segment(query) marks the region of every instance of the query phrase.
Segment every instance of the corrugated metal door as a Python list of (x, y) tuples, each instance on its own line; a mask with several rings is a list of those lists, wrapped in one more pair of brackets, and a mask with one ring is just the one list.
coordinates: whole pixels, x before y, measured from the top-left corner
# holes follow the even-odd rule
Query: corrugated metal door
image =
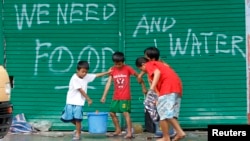
[[(13, 103), (15, 108), (15, 114), (24, 113), (29, 121), (40, 120), (48, 120), (53, 122), (52, 130), (60, 129), (65, 130), (71, 128), (70, 124), (65, 124), (60, 121), (60, 116), (65, 103), (67, 89), (70, 78), (75, 71), (77, 62), (82, 59), (90, 61), (90, 73), (102, 72), (112, 66), (111, 56), (114, 51), (118, 50), (120, 40), (119, 33), (119, 0), (84, 0), (67, 1), (55, 0), (43, 0), (45, 1), (35, 0), (30, 1), (22, 0), (12, 1), (8, 0), (4, 2), (4, 25), (3, 29), (7, 52), (7, 66), (9, 73), (13, 76), (15, 81), (12, 96)], [(109, 104), (109, 100), (104, 106), (99, 103), (104, 88), (106, 77), (98, 78), (92, 84), (91, 82), (88, 92), (95, 103), (90, 107), (85, 108), (85, 112), (89, 111), (93, 112), (97, 110), (102, 111), (107, 111)]]
[[(3, 39), (3, 35), (1, 31), (1, 33), (0, 36), (0, 42), (1, 46), (0, 51), (0, 59), (1, 57), (0, 61), (0, 65), (3, 65), (4, 59), (3, 60), (4, 56), (4, 50)], [(1, 25), (0, 28), (2, 32), (4, 30), (2, 30), (3, 24), (2, 20), (0, 22)], [(3, 6), (2, 2), (0, 5), (1, 9)], [(2, 19), (2, 13), (1, 12), (0, 17)]]
[[(184, 93), (182, 101), (181, 111), (179, 120), (183, 128), (206, 128), (208, 124), (247, 123), (246, 111), (247, 113), (246, 74), (245, 19), (244, 4), (244, 0), (230, 0), (226, 1), (222, 0), (208, 0), (210, 1), (197, 0), (126, 0), (125, 9), (126, 14), (125, 19), (125, 49), (128, 63), (133, 64), (137, 56), (143, 56), (143, 51), (146, 47), (155, 46), (159, 48), (161, 52), (161, 58), (173, 67), (182, 79), (184, 87)], [(144, 116), (141, 112), (139, 121)]]
[[(179, 74), (183, 81), (184, 87), (180, 119), (182, 126), (186, 128), (206, 128), (207, 124), (216, 123), (246, 123), (246, 87), (245, 20), (244, 1), (232, 0), (225, 1), (221, 0), (212, 0), (208, 1), (196, 0), (126, 0), (122, 1), (114, 0), (64, 1), (56, 0), (52, 2), (48, 0), (41, 1), (33, 0), (28, 2), (24, 0), (14, 1), (6, 0), (3, 5), (4, 10), (3, 33), (6, 51), (8, 73), (14, 77), (14, 86), (12, 96), (12, 100), (15, 107), (15, 114), (24, 113), (29, 120), (49, 120), (53, 122), (52, 130), (66, 130), (73, 127), (63, 123), (59, 120), (65, 101), (68, 83), (71, 76), (75, 71), (75, 66), (78, 60), (82, 59), (90, 61), (91, 67), (90, 72), (100, 72), (106, 70), (113, 65), (111, 58), (113, 51), (120, 50), (126, 53), (126, 63), (135, 67), (134, 62), (137, 56), (143, 56), (143, 50), (149, 46), (157, 46), (161, 51), (161, 58), (170, 64)], [(141, 88), (133, 77), (132, 82), (132, 121), (144, 123), (143, 100)], [(101, 105), (99, 101), (105, 84), (105, 78), (98, 78), (92, 83), (88, 91), (95, 103), (90, 107), (86, 107), (86, 112), (95, 110), (104, 111), (108, 109), (109, 104)], [(112, 90), (110, 90), (109, 99), (111, 99)]]

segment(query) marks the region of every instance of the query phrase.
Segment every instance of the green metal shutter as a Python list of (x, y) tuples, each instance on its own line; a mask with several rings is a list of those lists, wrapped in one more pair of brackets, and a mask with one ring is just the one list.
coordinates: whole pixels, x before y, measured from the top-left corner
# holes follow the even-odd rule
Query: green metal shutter
[[(208, 0), (210, 1), (197, 0), (126, 0), (125, 9), (126, 14), (125, 19), (125, 50), (128, 64), (134, 64), (135, 58), (139, 56), (143, 56), (143, 50), (150, 46), (157, 46), (161, 52), (161, 58), (172, 66), (182, 79), (184, 89), (179, 120), (183, 128), (206, 128), (208, 124), (247, 124), (247, 114), (246, 73), (245, 20), (244, 0)], [(142, 120), (143, 113), (139, 113), (135, 120)], [(134, 111), (142, 111), (140, 107)], [(137, 102), (138, 105), (142, 102)]]
[[(1, 57), (0, 61), (0, 65), (3, 65), (4, 63), (4, 51), (3, 36), (3, 28), (2, 30), (3, 24), (2, 17), (2, 13), (1, 11), (0, 18), (1, 19), (0, 22), (1, 27), (0, 25), (1, 30), (0, 39), (0, 46), (1, 44), (0, 51), (0, 59)], [(3, 6), (2, 2), (0, 5), (1, 9)]]
[[(4, 39), (6, 40), (7, 58), (7, 68), (11, 76), (14, 76), (14, 86), (12, 94), (12, 99), (14, 106), (14, 110), (15, 114), (24, 113), (26, 117), (29, 121), (40, 120), (48, 120), (53, 122), (52, 130), (66, 130), (74, 127), (69, 124), (62, 123), (60, 120), (61, 113), (65, 104), (68, 84), (71, 77), (76, 70), (76, 65), (78, 61), (82, 59), (90, 62), (90, 68), (89, 73), (96, 73), (108, 70), (113, 64), (111, 58), (112, 53), (118, 49), (120, 43), (119, 32), (119, 0), (91, 0), (87, 1), (77, 0), (73, 1), (49, 0), (39, 1), (41, 0), (32, 0), (28, 2), (25, 0), (20, 0), (12, 1), (8, 0), (4, 2)], [(84, 112), (95, 112), (96, 110), (103, 111), (107, 111), (111, 97), (112, 91), (110, 89), (110, 95), (106, 105), (99, 102), (105, 85), (105, 80), (107, 77), (97, 79), (89, 85), (88, 93), (94, 102), (91, 107), (85, 106)], [(85, 122), (84, 123), (84, 129), (86, 129)]]
[[(37, 0), (28, 1), (20, 0), (18, 1), (4, 1), (3, 8), (3, 33), (6, 50), (7, 68), (11, 76), (14, 76), (14, 84), (12, 99), (16, 114), (24, 113), (28, 120), (49, 120), (53, 122), (52, 130), (66, 130), (73, 127), (63, 123), (59, 120), (65, 101), (68, 83), (71, 76), (75, 71), (75, 65), (79, 59), (89, 60), (91, 68), (90, 72), (100, 72), (106, 70), (113, 65), (111, 58), (113, 51), (119, 50), (124, 51), (126, 58), (126, 63), (135, 67), (134, 62), (137, 56), (143, 56), (143, 50), (149, 46), (157, 46), (161, 51), (161, 58), (173, 67), (183, 80), (184, 91), (180, 116), (179, 120), (184, 128), (206, 128), (206, 124), (219, 123), (246, 123), (246, 71), (245, 50), (245, 20), (244, 1), (232, 0), (225, 1), (219, 0), (204, 1), (200, 0), (132, 0), (120, 1), (116, 0), (86, 1), (77, 0), (73, 2), (56, 0), (52, 2), (48, 0), (42, 2)], [(134, 78), (132, 78), (132, 122), (144, 123), (144, 118), (141, 88)], [(86, 112), (96, 110), (107, 111), (112, 94), (110, 89), (107, 104), (101, 106), (99, 102), (105, 83), (105, 78), (98, 78), (90, 85), (93, 89), (88, 90), (95, 103), (90, 107), (85, 108)]]

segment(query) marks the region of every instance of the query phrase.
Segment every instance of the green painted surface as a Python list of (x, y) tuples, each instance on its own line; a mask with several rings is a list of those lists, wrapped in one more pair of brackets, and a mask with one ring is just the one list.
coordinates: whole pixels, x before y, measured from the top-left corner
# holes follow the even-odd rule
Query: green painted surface
[[(221, 0), (204, 1), (200, 0), (127, 0), (89, 0), (83, 1), (79, 0), (71, 1), (54, 0), (53, 3), (49, 0), (40, 1), (32, 0), (28, 2), (24, 0), (14, 1), (6, 0), (4, 4), (4, 14), (3, 30), (6, 46), (7, 68), (11, 76), (14, 76), (14, 87), (12, 91), (12, 98), (15, 114), (24, 113), (28, 120), (49, 120), (53, 122), (52, 130), (69, 130), (73, 127), (63, 123), (59, 119), (65, 102), (68, 82), (71, 76), (75, 71), (75, 66), (78, 60), (82, 59), (90, 61), (90, 73), (105, 71), (113, 65), (111, 56), (114, 51), (121, 50), (126, 54), (126, 63), (135, 68), (134, 62), (137, 56), (143, 56), (143, 50), (149, 46), (157, 46), (161, 51), (161, 58), (173, 67), (183, 80), (184, 91), (179, 120), (183, 128), (206, 128), (207, 124), (218, 123), (247, 123), (246, 110), (247, 112), (245, 32), (245, 20), (244, 1), (234, 0), (225, 1)], [(108, 111), (112, 93), (112, 88), (109, 92), (107, 103), (102, 105), (100, 101), (107, 77), (95, 79), (87, 93), (94, 99), (93, 105), (89, 107), (85, 106), (84, 112), (103, 111)], [(142, 101), (143, 97), (140, 86), (132, 77), (132, 121), (144, 123), (144, 111)], [(86, 121), (82, 124), (86, 127)]]
[(126, 58), (130, 58), (129, 63), (134, 64), (134, 54), (143, 55), (142, 50), (149, 46), (157, 46), (161, 51), (161, 58), (172, 66), (180, 76), (183, 82), (184, 90), (179, 121), (184, 128), (206, 128), (208, 124), (227, 124), (236, 123), (247, 124), (247, 104), (246, 79), (245, 26), (244, 1), (232, 0), (228, 1), (216, 0), (209, 1), (195, 0), (168, 0), (167, 2), (163, 0), (154, 0), (140, 1), (142, 4), (138, 1), (128, 0), (125, 5), (126, 13), (126, 52), (133, 52)]
[[(22, 0), (20, 1), (6, 1), (4, 4), (5, 11), (4, 32), (7, 44), (7, 51), (8, 69), (10, 69), (10, 74), (14, 76), (15, 84), (13, 91), (12, 99), (15, 106), (15, 113), (24, 113), (28, 120), (48, 120), (53, 121), (53, 125), (52, 130), (66, 130), (72, 128), (71, 124), (65, 124), (60, 121), (60, 116), (66, 101), (67, 86), (72, 75), (76, 70), (76, 64), (81, 59), (89, 61), (90, 65), (90, 73), (95, 73), (108, 70), (112, 65), (111, 56), (114, 51), (118, 50), (120, 41), (119, 36), (119, 5), (118, 1), (83, 1), (79, 0), (75, 1), (66, 1), (56, 0), (52, 2), (49, 0), (43, 2), (36, 0), (27, 2)], [(107, 76), (102, 78), (97, 78), (94, 83), (90, 83), (88, 93), (94, 101), (92, 107), (85, 106), (84, 112), (92, 112), (97, 110), (102, 111), (107, 111), (108, 109), (112, 93), (111, 89), (106, 104), (100, 104), (100, 100)]]
[[(2, 12), (0, 12), (0, 32), (1, 30), (0, 39), (0, 59), (1, 57), (0, 61), (0, 65), (3, 65), (4, 63), (4, 58), (3, 60), (4, 56), (4, 51), (3, 36), (2, 32), (3, 30), (3, 25), (2, 16)], [(3, 5), (1, 2), (0, 5), (1, 9), (3, 6)]]

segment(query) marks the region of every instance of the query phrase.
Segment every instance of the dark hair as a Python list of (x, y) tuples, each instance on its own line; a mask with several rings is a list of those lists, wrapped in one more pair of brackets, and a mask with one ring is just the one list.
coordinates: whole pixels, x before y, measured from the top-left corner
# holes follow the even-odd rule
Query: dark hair
[(124, 62), (125, 61), (124, 54), (121, 52), (118, 51), (116, 52), (112, 55), (112, 58), (113, 62)]
[(79, 61), (77, 65), (77, 70), (79, 70), (83, 68), (87, 70), (89, 70), (89, 63), (86, 61)]
[(136, 67), (141, 67), (142, 65), (143, 64), (149, 61), (147, 58), (143, 57), (138, 57), (135, 62)]
[(144, 54), (146, 55), (151, 59), (155, 59), (156, 61), (159, 60), (160, 54), (160, 50), (159, 52), (158, 48), (154, 47), (149, 47), (144, 50)]

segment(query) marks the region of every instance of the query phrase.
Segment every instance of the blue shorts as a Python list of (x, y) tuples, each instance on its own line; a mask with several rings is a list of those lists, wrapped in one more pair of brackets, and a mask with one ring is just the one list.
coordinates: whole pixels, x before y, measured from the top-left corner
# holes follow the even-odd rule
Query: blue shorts
[(170, 93), (172, 94), (167, 94), (159, 97), (158, 100), (157, 107), (157, 111), (160, 117), (160, 120), (175, 118), (178, 118), (179, 117), (179, 113), (180, 109), (181, 98), (178, 94), (174, 93)]
[(65, 122), (80, 121), (81, 122), (83, 118), (83, 113), (82, 106), (75, 105), (71, 105), (67, 104), (64, 108), (63, 112), (62, 113), (61, 119), (64, 123)]

